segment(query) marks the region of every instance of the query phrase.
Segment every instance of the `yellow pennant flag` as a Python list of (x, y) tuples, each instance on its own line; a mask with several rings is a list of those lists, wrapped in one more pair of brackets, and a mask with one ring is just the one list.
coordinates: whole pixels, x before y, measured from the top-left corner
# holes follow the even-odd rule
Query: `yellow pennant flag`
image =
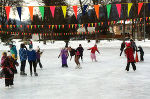
[(74, 24), (72, 24), (72, 29), (74, 26)]
[(52, 30), (54, 27), (54, 25), (52, 25)]
[(131, 8), (133, 4), (134, 3), (128, 3), (128, 16), (129, 18)]
[(33, 28), (32, 24), (31, 26), (31, 30)]
[(66, 16), (67, 6), (62, 6), (62, 10), (64, 15), (64, 19)]

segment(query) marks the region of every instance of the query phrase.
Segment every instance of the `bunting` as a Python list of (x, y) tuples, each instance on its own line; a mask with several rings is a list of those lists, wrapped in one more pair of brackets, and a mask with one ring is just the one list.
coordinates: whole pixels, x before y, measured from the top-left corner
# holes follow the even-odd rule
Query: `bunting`
[(98, 20), (99, 18), (99, 5), (94, 5), (95, 10), (97, 17)]
[(33, 21), (33, 6), (30, 6), (28, 7), (29, 9), (31, 21)]
[(105, 7), (107, 7), (108, 19), (110, 15), (111, 6), (113, 5), (109, 4)]
[(52, 12), (52, 16), (54, 19), (55, 7), (55, 6), (50, 6), (51, 14)]
[(117, 10), (119, 15), (119, 19), (121, 16), (121, 4), (116, 4)]
[(143, 3), (138, 3), (138, 16), (140, 13), (141, 9), (143, 5)]
[(65, 19), (66, 16), (67, 6), (62, 6), (62, 9), (63, 13)]
[(20, 20), (21, 22), (21, 15), (22, 7), (17, 7), (17, 9)]
[(10, 6), (6, 6), (5, 8), (7, 17), (7, 21), (9, 21), (9, 16), (10, 10)]
[(128, 3), (128, 16), (129, 18), (131, 8), (133, 4), (134, 3)]
[(41, 13), (42, 19), (43, 21), (44, 17), (44, 7), (40, 6), (39, 8)]
[(77, 10), (78, 6), (73, 6), (73, 9), (75, 14), (76, 20), (77, 18)]

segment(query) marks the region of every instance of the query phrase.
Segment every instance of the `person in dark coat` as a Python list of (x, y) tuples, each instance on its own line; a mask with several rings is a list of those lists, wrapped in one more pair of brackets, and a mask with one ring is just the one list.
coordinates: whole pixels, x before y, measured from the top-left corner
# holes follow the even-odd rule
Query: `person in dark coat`
[(30, 65), (30, 74), (32, 77), (32, 66), (34, 70), (34, 75), (37, 76), (38, 76), (38, 73), (36, 71), (37, 64), (36, 63), (37, 56), (36, 55), (36, 51), (32, 49), (32, 46), (29, 46), (29, 50), (27, 51), (28, 61)]
[(10, 52), (9, 51), (8, 55), (8, 57), (6, 53), (4, 57), (3, 55), (3, 62), (1, 63), (2, 67), (3, 72), (4, 70), (5, 80), (5, 86), (7, 89), (10, 85), (11, 88), (14, 84), (14, 77), (15, 65), (18, 66), (18, 64), (14, 59), (13, 57), (12, 59), (12, 56)]
[(20, 75), (27, 75), (25, 72), (26, 61), (27, 59), (27, 49), (25, 45), (26, 44), (21, 44), (20, 47), (19, 53), (21, 64), (20, 71)]
[(38, 62), (41, 69), (43, 68), (43, 67), (41, 63), (41, 59), (40, 61), (41, 55), (43, 52), (40, 51), (40, 48), (38, 48), (36, 52), (37, 60), (36, 61), (38, 65)]
[(134, 51), (132, 47), (131, 48), (131, 43), (126, 43), (126, 45), (125, 54), (127, 59), (127, 63), (126, 70), (129, 71), (130, 64), (132, 64), (133, 69), (135, 72), (136, 68), (134, 57)]
[(72, 57), (76, 55), (75, 54), (76, 50), (70, 47), (68, 49), (70, 53), (71, 58), (70, 59), (71, 62)]
[(137, 48), (139, 49), (138, 52), (140, 52), (140, 61), (144, 61), (144, 52), (142, 47), (140, 46)]
[(120, 56), (121, 56), (123, 51), (125, 47), (125, 41), (123, 41), (121, 45), (120, 52), (121, 50)]
[(79, 51), (79, 54), (80, 52), (79, 59), (80, 57), (83, 62), (83, 52), (84, 50), (81, 44), (79, 44), (79, 47), (75, 50)]
[(135, 55), (136, 50), (137, 52), (137, 48), (136, 44), (133, 39), (130, 39), (131, 46), (133, 49)]
[(58, 57), (58, 59), (61, 55), (62, 63), (62, 67), (68, 67), (67, 63), (68, 55), (68, 49), (67, 48), (63, 48), (60, 53)]

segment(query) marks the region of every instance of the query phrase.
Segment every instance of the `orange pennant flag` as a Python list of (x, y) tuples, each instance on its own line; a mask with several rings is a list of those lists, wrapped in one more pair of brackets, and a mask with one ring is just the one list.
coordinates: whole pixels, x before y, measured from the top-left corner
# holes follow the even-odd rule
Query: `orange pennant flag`
[(29, 6), (28, 9), (29, 7), (30, 17), (31, 17), (31, 21), (33, 21), (33, 6)]
[(98, 20), (99, 18), (99, 7), (101, 6), (97, 5), (94, 5), (95, 10), (97, 17)]
[(76, 20), (77, 18), (77, 10), (78, 6), (73, 6), (73, 9), (75, 14)]

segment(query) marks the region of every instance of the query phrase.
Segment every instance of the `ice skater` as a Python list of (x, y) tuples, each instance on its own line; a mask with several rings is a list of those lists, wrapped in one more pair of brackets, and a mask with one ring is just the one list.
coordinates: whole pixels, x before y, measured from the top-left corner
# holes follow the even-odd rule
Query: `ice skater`
[(36, 71), (37, 64), (36, 63), (37, 56), (36, 55), (36, 51), (32, 49), (34, 48), (31, 48), (34, 46), (29, 46), (29, 50), (27, 52), (28, 60), (30, 67), (30, 74), (32, 77), (32, 66), (34, 70), (34, 75), (37, 76), (38, 76), (38, 73)]
[(125, 47), (125, 41), (123, 41), (121, 45), (120, 52), (121, 50), (120, 56), (121, 56), (123, 51)]
[(93, 47), (87, 50), (91, 50), (91, 58), (93, 63), (93, 61), (94, 59), (96, 63), (97, 62), (95, 52), (97, 51), (100, 55), (100, 53), (98, 49), (96, 44), (95, 43), (94, 47)]
[(70, 62), (72, 58), (75, 54), (76, 50), (70, 47), (68, 47), (69, 53), (70, 51), (70, 57), (71, 55)]
[(67, 61), (68, 57), (68, 50), (66, 46), (64, 49), (63, 47), (58, 57), (58, 59), (61, 55), (62, 63), (62, 67), (68, 67)]
[(38, 62), (41, 69), (43, 68), (41, 61), (41, 56), (43, 52), (41, 52), (39, 46), (38, 47), (36, 51), (37, 60), (36, 61), (38, 65)]
[(131, 43), (126, 43), (125, 56), (126, 54), (127, 61), (127, 65), (125, 70), (129, 71), (130, 65), (131, 63), (134, 71), (137, 69), (136, 68), (134, 57), (134, 51), (132, 45), (131, 47)]
[(83, 52), (84, 50), (81, 44), (79, 44), (79, 47), (75, 50), (79, 51), (80, 55), (79, 54), (79, 59), (80, 57), (83, 63)]
[(27, 74), (25, 72), (26, 63), (27, 57), (27, 49), (24, 43), (23, 42), (20, 46), (19, 54), (21, 63), (20, 71), (20, 75), (22, 75), (26, 76)]
[(140, 61), (144, 61), (144, 52), (142, 47), (140, 46), (138, 46), (138, 50), (136, 51), (140, 52)]
[(80, 56), (80, 52), (77, 50), (76, 49), (75, 56), (75, 62), (77, 66), (76, 65), (76, 69), (81, 69), (80, 63), (79, 60)]
[(18, 64), (14, 59), (13, 57), (12, 59), (12, 56), (10, 52), (8, 52), (8, 54), (5, 52), (4, 52), (1, 60), (2, 70), (4, 71), (5, 79), (5, 86), (6, 88), (13, 87), (14, 83), (14, 75), (15, 71), (14, 73), (15, 69), (15, 65), (18, 66)]

